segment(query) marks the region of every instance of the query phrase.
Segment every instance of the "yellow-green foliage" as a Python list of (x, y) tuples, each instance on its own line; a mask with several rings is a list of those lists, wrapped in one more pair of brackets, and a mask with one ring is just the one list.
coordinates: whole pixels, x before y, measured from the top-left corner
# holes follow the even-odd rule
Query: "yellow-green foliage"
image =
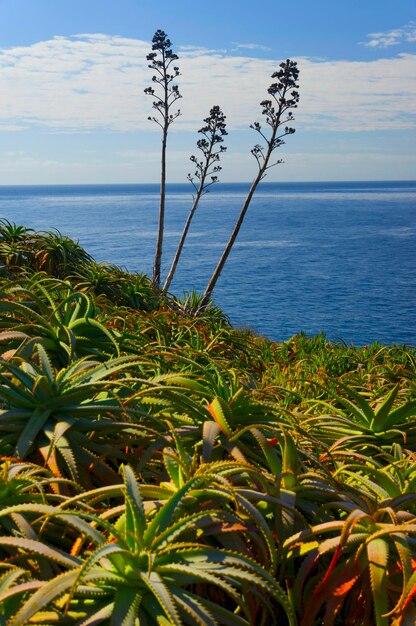
[(328, 342), (323, 334), (309, 339), (301, 333), (280, 345), (233, 328), (214, 304), (202, 309), (194, 292), (180, 300), (158, 293), (146, 277), (94, 262), (80, 247), (58, 233), (39, 234), (4, 221), (0, 227), (0, 253), (2, 260), (0, 319), (0, 623), (16, 626), (30, 624), (186, 625), (259, 625), (340, 626), (346, 624), (397, 626), (415, 623), (416, 471), (416, 428), (415, 349), (373, 344), (362, 348)]

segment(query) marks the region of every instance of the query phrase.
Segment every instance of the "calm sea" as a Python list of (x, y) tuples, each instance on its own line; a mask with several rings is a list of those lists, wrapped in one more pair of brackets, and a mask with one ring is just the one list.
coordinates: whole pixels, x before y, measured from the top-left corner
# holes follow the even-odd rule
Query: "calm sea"
[[(250, 328), (280, 342), (302, 330), (310, 335), (325, 331), (328, 338), (363, 345), (375, 340), (385, 343), (416, 344), (416, 182), (361, 182), (353, 183), (264, 183), (259, 189), (247, 215), (244, 225), (215, 292), (216, 301), (236, 325)], [(0, 187), (0, 216), (39, 230), (54, 228), (78, 240), (98, 260), (118, 264), (131, 270), (151, 273), (157, 225), (158, 185), (79, 185), (73, 186), (38, 186)], [(244, 184), (221, 184), (205, 196), (195, 217), (171, 291), (181, 294), (185, 290), (203, 290), (216, 264), (243, 202), (248, 187)], [(192, 200), (190, 185), (171, 185), (168, 189), (164, 258), (165, 273), (173, 254)]]

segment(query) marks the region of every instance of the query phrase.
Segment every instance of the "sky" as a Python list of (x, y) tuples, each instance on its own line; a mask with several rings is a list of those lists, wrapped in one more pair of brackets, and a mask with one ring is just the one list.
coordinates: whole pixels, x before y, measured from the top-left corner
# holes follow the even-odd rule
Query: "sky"
[(170, 37), (181, 73), (179, 81), (181, 116), (172, 124), (168, 141), (168, 182), (184, 182), (192, 167), (188, 157), (196, 153), (197, 132), (212, 106), (220, 105), (226, 116), (228, 133), (220, 178), (224, 182), (251, 181), (257, 169), (250, 151), (259, 138), (249, 125), (262, 119), (260, 102), (266, 97), (272, 74), (287, 57), (298, 61), (300, 102), (295, 114), (296, 133), (288, 137), (276, 156), (285, 162), (269, 171), (267, 181), (405, 180), (416, 179), (416, 0), (407, 0), (235, 0), (212, 0), (208, 3), (194, 0), (75, 0), (0, 0), (0, 184), (150, 183), (159, 181), (161, 140), (159, 127), (147, 119), (152, 113), (152, 99), (143, 92), (151, 84), (152, 72), (146, 59), (154, 32), (162, 28)]

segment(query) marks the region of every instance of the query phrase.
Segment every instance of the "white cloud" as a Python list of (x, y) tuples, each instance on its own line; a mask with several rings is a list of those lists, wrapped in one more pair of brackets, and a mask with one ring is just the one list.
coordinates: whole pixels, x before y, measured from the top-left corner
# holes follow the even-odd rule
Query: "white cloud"
[[(151, 111), (151, 99), (142, 92), (151, 82), (151, 72), (146, 59), (151, 43), (129, 38), (99, 34), (81, 34), (70, 38), (58, 37), (28, 46), (3, 50), (0, 56), (0, 127), (11, 131), (34, 126), (44, 127), (53, 132), (73, 132), (99, 130), (122, 132), (157, 129), (147, 119)], [(301, 102), (296, 118), (301, 128), (343, 131), (356, 131), (416, 128), (416, 116), (412, 113), (416, 99), (416, 55), (401, 54), (395, 57), (367, 62), (331, 61), (303, 58), (298, 59), (301, 72), (300, 81)], [(188, 47), (180, 55), (179, 65), (182, 74), (178, 81), (183, 98), (179, 103), (183, 113), (171, 129), (196, 131), (213, 104), (220, 104), (227, 116), (229, 129), (245, 128), (260, 117), (259, 101), (264, 98), (271, 75), (278, 65), (274, 60), (226, 54), (222, 51)]]
[(370, 33), (367, 37), (368, 41), (363, 43), (364, 46), (375, 48), (383, 48), (404, 43), (409, 43), (416, 42), (416, 23), (412, 21), (402, 27), (383, 32)]
[(0, 132), (4, 132), (4, 131), (8, 132), (12, 132), (21, 131), (25, 130), (28, 127), (21, 124), (8, 124), (1, 121), (0, 124)]
[(244, 44), (236, 42), (232, 42), (236, 49), (243, 49), (254, 50), (269, 51), (272, 49), (271, 48), (260, 44), (252, 43), (248, 43)]
[(226, 53), (226, 49), (212, 49), (200, 46), (192, 45), (180, 45), (178, 48), (181, 58), (183, 55), (187, 56), (191, 56), (195, 57), (201, 54), (207, 54), (214, 53), (221, 54)]

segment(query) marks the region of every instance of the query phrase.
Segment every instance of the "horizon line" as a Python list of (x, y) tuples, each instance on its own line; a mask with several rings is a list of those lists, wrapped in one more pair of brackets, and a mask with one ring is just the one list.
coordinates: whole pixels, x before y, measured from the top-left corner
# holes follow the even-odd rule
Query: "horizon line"
[[(0, 188), (15, 187), (66, 187), (70, 186), (85, 187), (101, 186), (105, 187), (124, 186), (160, 186), (160, 181), (155, 182), (120, 182), (110, 183), (106, 182), (78, 183), (74, 182), (66, 183), (0, 183)], [(322, 184), (355, 183), (416, 183), (416, 179), (350, 179), (346, 180), (317, 180), (287, 181), (261, 181), (261, 185), (298, 184)], [(247, 181), (237, 181), (223, 182), (219, 181), (216, 185), (250, 185), (252, 180)], [(190, 182), (170, 182), (166, 183), (167, 186), (176, 185), (184, 185), (188, 186)]]

